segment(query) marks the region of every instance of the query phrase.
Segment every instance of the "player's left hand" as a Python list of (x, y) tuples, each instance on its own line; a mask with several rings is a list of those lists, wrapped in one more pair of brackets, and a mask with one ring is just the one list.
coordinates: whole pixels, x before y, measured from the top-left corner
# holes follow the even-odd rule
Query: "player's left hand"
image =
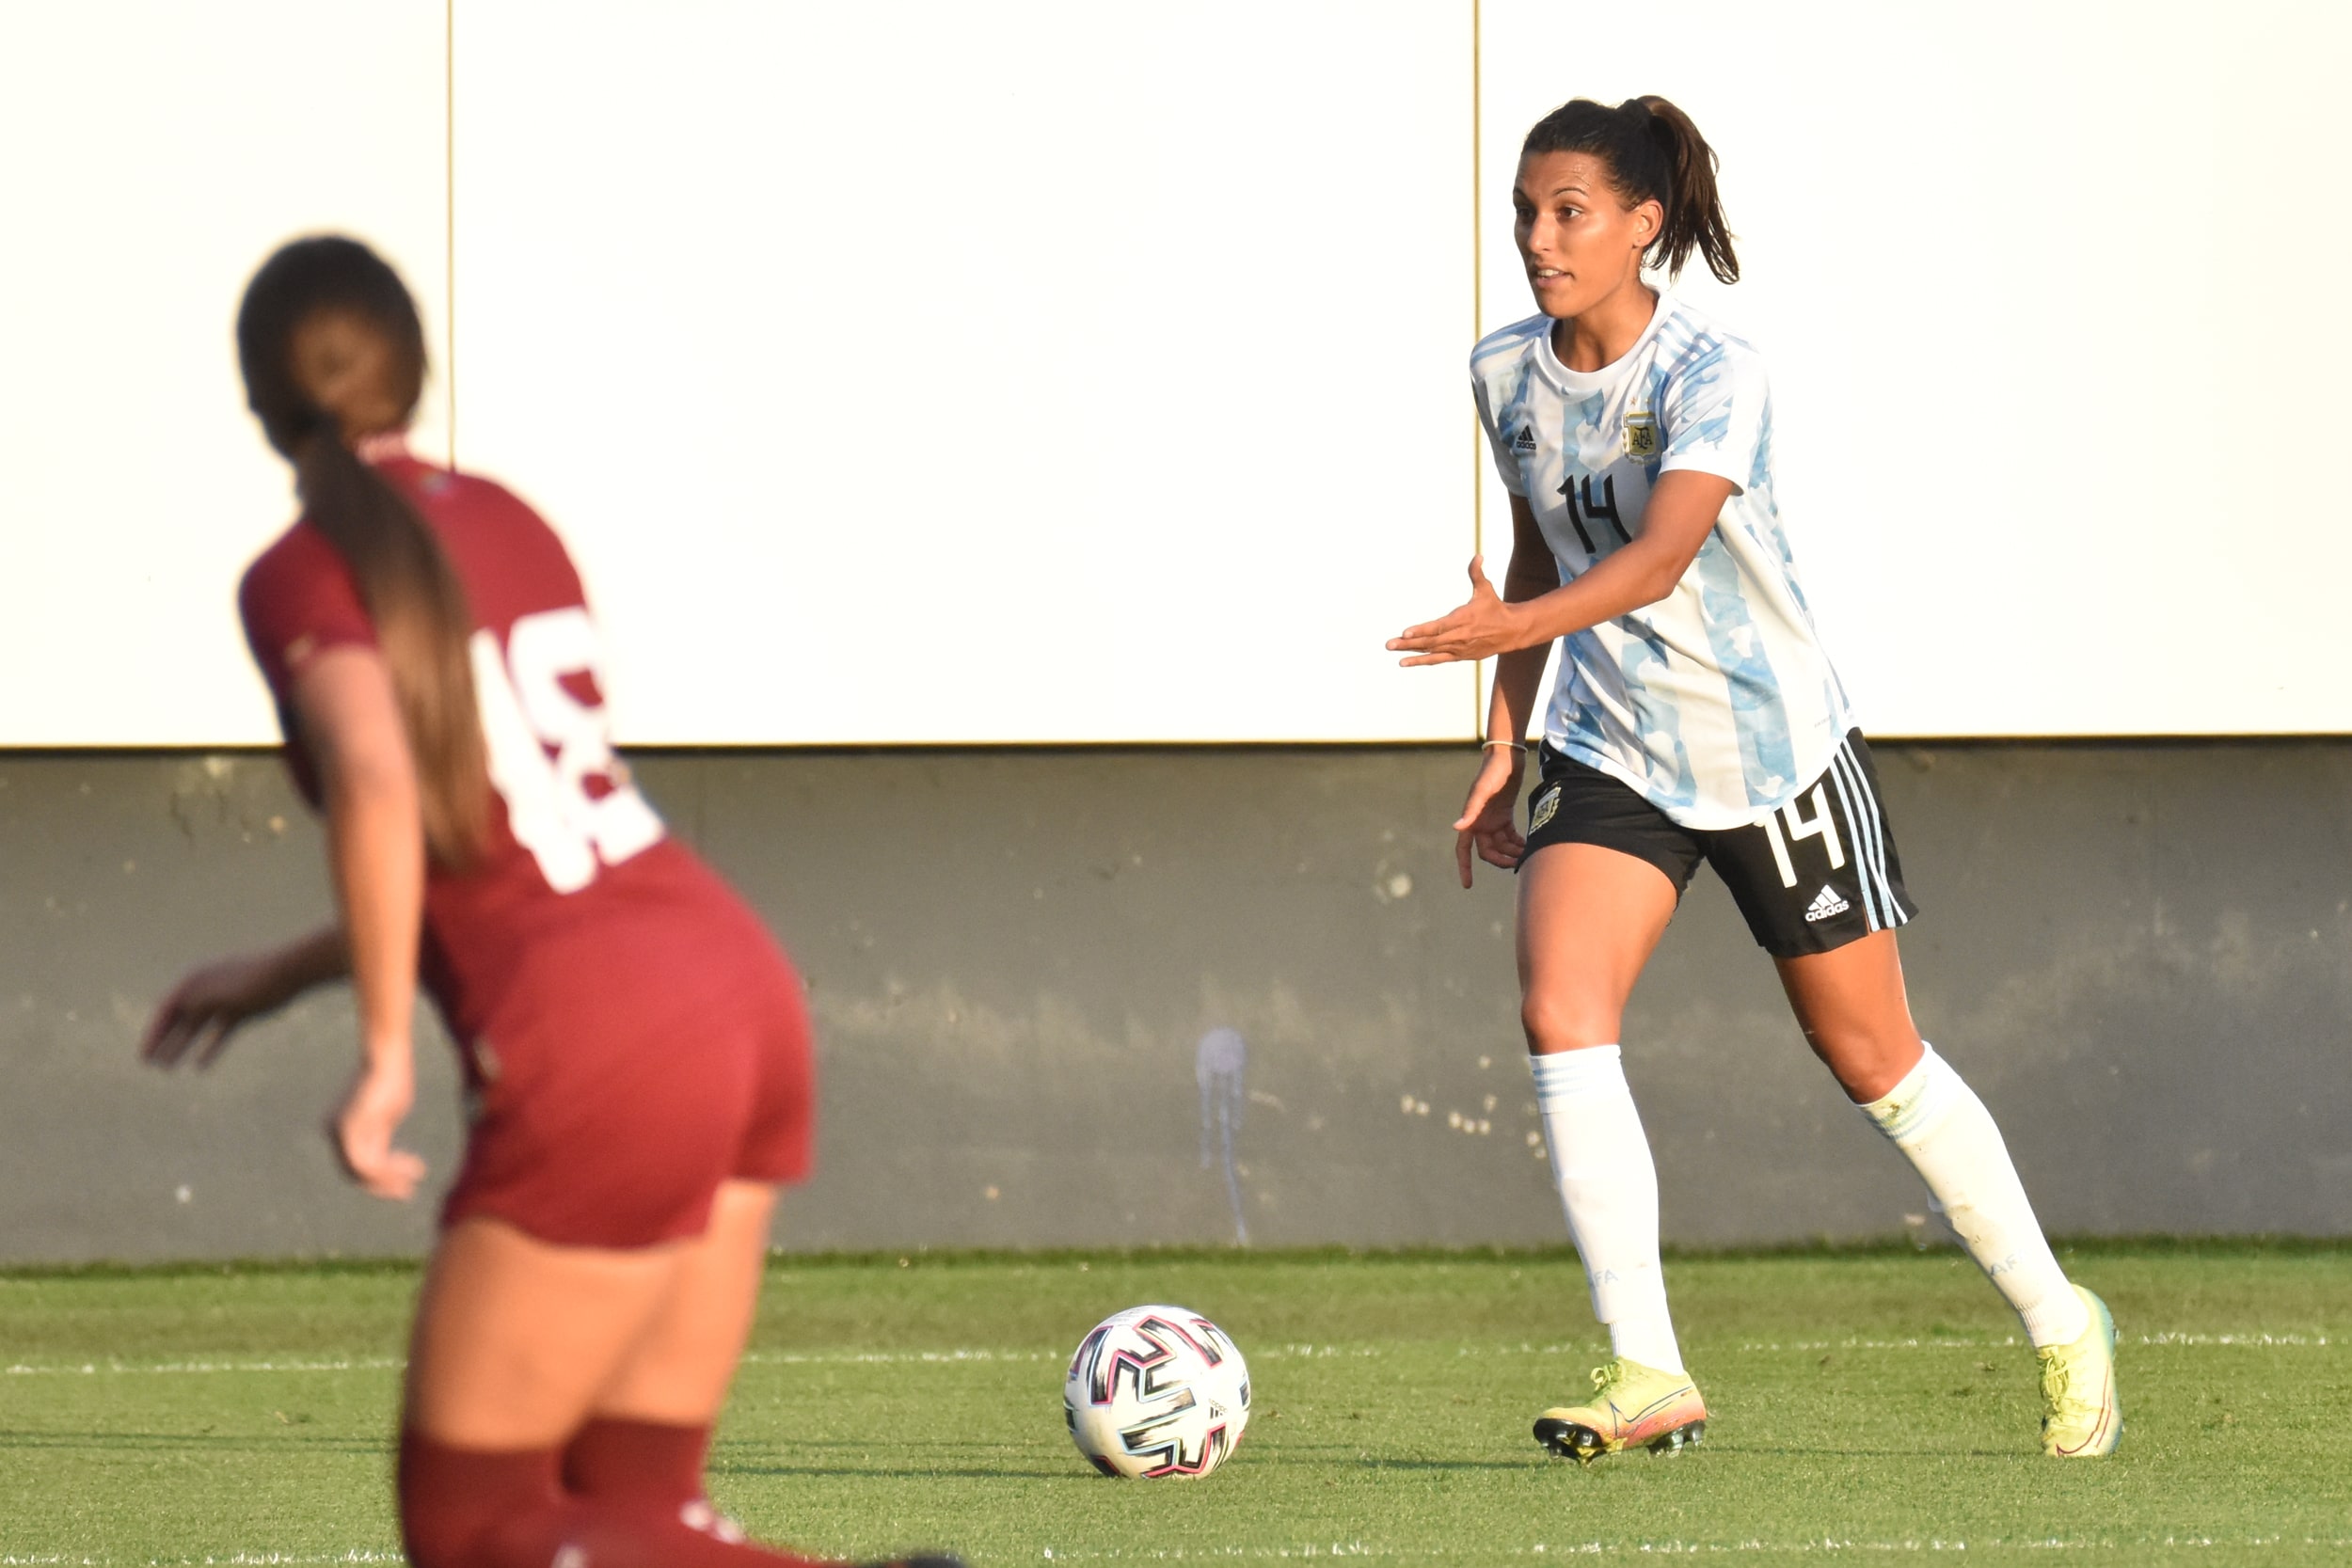
[(1470, 597), (1464, 604), (1437, 620), (1413, 626), (1386, 642), (1387, 649), (1413, 655), (1399, 661), (1404, 668), (1486, 658), (1524, 646), (1517, 613), (1502, 598), (1483, 571), (1483, 555), (1470, 562)]
[(397, 1201), (411, 1197), (426, 1174), (425, 1163), (413, 1152), (394, 1147), (393, 1139), (413, 1101), (413, 1076), (407, 1063), (386, 1063), (362, 1067), (342, 1104), (327, 1125), (328, 1139), (347, 1175), (374, 1196)]
[(168, 1069), (192, 1056), (199, 1069), (212, 1067), (241, 1025), (285, 1004), (292, 994), (274, 953), (227, 958), (199, 968), (186, 974), (157, 1008), (139, 1045), (142, 1058), (152, 1066)]

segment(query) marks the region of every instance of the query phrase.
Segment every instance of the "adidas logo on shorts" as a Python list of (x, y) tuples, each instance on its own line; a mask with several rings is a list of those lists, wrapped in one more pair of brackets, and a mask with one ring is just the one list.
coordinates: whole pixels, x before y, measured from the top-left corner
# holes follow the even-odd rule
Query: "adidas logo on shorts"
[(1513, 442), (1513, 451), (1522, 453), (1531, 453), (1536, 451), (1537, 444), (1531, 425), (1521, 427)]
[(1804, 918), (1810, 924), (1843, 913), (1851, 907), (1849, 901), (1837, 895), (1831, 887), (1824, 885), (1808, 907)]

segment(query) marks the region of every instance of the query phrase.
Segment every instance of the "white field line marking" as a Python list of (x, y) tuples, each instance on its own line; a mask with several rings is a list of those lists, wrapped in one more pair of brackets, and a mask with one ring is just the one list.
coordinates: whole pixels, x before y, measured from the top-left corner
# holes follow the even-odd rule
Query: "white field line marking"
[(1405, 1560), (1437, 1559), (1461, 1555), (1486, 1560), (1502, 1554), (1516, 1558), (1854, 1553), (1893, 1555), (2032, 1551), (2081, 1551), (2131, 1554), (2135, 1560), (2150, 1552), (2254, 1547), (2352, 1547), (2352, 1539), (2169, 1536), (2162, 1539), (1977, 1538), (1876, 1541), (1827, 1537), (1790, 1542), (1746, 1541), (1731, 1543), (1646, 1539), (1455, 1549), (1440, 1546), (1397, 1548), (1353, 1541), (1282, 1546), (1260, 1545), (1126, 1549), (1043, 1548), (1042, 1560), (1066, 1561), (1376, 1558)]
[[(407, 1561), (401, 1552), (355, 1549), (336, 1554), (296, 1554), (254, 1550), (198, 1558), (149, 1559), (145, 1568), (294, 1568), (298, 1565), (352, 1564), (399, 1564)], [(50, 1555), (0, 1555), (0, 1568), (108, 1568), (116, 1560), (94, 1555), (63, 1554)]]
[[(2, 1370), (8, 1375), (187, 1374), (238, 1373), (382, 1371), (405, 1369), (405, 1358), (375, 1357), (317, 1360), (189, 1361), (146, 1364), (118, 1362), (51, 1365), (13, 1364)], [(0, 1568), (7, 1568), (14, 1560), (0, 1557)]]
[(960, 1348), (946, 1351), (840, 1353), (747, 1352), (741, 1359), (746, 1364), (785, 1365), (889, 1365), (985, 1362), (1036, 1363), (1064, 1361), (1066, 1354), (1031, 1350), (996, 1350)]
[[(197, 1360), (144, 1364), (116, 1361), (72, 1364), (13, 1364), (0, 1369), (0, 1374), (21, 1376), (372, 1372), (404, 1370), (405, 1357), (360, 1357), (310, 1360)], [(748, 1352), (742, 1364), (790, 1366), (925, 1365), (1058, 1362), (1065, 1358), (1058, 1351), (961, 1348), (946, 1350), (823, 1353)], [(2026, 1342), (2013, 1335), (1996, 1338), (1959, 1338), (1757, 1341), (1696, 1346), (1699, 1351), (1716, 1354), (1816, 1353), (1836, 1351), (1987, 1350), (2020, 1347)], [(2205, 1348), (2328, 1348), (2340, 1343), (2324, 1335), (2162, 1331), (2123, 1339), (2141, 1346)], [(1396, 1353), (1386, 1346), (1291, 1344), (1248, 1352), (1253, 1361), (1380, 1357)], [(1457, 1357), (1598, 1354), (1597, 1346), (1581, 1343), (1456, 1346)], [(0, 1555), (0, 1568), (11, 1568), (19, 1560)]]
[[(2142, 1554), (2156, 1551), (2312, 1546), (2352, 1549), (2352, 1538), (2218, 1537), (2171, 1535), (2161, 1539), (1976, 1538), (1876, 1541), (1826, 1537), (1791, 1542), (1745, 1541), (1730, 1543), (1648, 1539), (1476, 1547), (1468, 1554), (1486, 1560), (1500, 1553), (1513, 1557), (1696, 1556), (1852, 1552), (1896, 1555), (2018, 1551), (2081, 1551)], [(1042, 1548), (1042, 1561), (1320, 1559), (1336, 1558), (1436, 1559), (1458, 1555), (1445, 1546), (1397, 1548), (1351, 1541), (1278, 1546), (1259, 1544), (1145, 1549)], [(398, 1564), (406, 1560), (397, 1552), (356, 1549), (338, 1554), (298, 1554), (256, 1550), (207, 1556), (147, 1560), (142, 1568), (317, 1568), (336, 1564)], [(0, 1554), (0, 1568), (113, 1568), (118, 1560), (93, 1554)]]
[[(1947, 1338), (1869, 1340), (1860, 1339), (1775, 1342), (1747, 1341), (1734, 1347), (1719, 1346), (1714, 1349), (1735, 1349), (1744, 1352), (1812, 1352), (1835, 1350), (1985, 1349), (2019, 1346), (2026, 1342), (2012, 1334), (1997, 1339), (1969, 1339)], [(2123, 1342), (2148, 1346), (2271, 1348), (2327, 1347), (2331, 1344), (2330, 1337), (2296, 1334), (2242, 1333), (2211, 1334), (2177, 1331), (2162, 1331), (2152, 1334), (2121, 1337)]]
[[(1748, 1354), (1841, 1351), (1980, 1350), (2021, 1347), (2027, 1342), (2016, 1335), (1994, 1338), (1935, 1337), (1891, 1339), (1858, 1338), (1779, 1341), (1751, 1340), (1729, 1344), (1695, 1343), (1698, 1354)], [(2324, 1348), (2339, 1342), (2327, 1336), (2257, 1333), (2216, 1334), (2167, 1331), (2121, 1338), (2122, 1343), (2148, 1346), (2260, 1348)], [(1490, 1347), (1458, 1347), (1456, 1354), (1465, 1357), (1598, 1354), (1598, 1345), (1576, 1343)], [(1268, 1358), (1279, 1358), (1286, 1352), (1295, 1355), (1380, 1354), (1379, 1349), (1355, 1349), (1284, 1347)]]

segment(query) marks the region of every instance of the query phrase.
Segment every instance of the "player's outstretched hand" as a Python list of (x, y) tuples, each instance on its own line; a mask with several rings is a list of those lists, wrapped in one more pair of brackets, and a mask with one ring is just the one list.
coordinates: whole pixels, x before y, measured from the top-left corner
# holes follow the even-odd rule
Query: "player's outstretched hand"
[(1411, 626), (1386, 643), (1387, 649), (1412, 655), (1399, 661), (1403, 667), (1425, 666), (1489, 657), (1525, 645), (1516, 610), (1502, 598), (1483, 571), (1483, 555), (1470, 562), (1470, 598), (1439, 619)]
[(233, 1033), (247, 1021), (281, 1006), (293, 995), (274, 953), (230, 958), (197, 968), (183, 978), (157, 1009), (141, 1039), (140, 1056), (151, 1065), (168, 1069), (192, 1056), (198, 1069), (209, 1068), (221, 1055)]
[(327, 1128), (329, 1141), (347, 1175), (373, 1196), (402, 1201), (412, 1196), (427, 1172), (423, 1160), (412, 1152), (393, 1147), (393, 1139), (414, 1099), (412, 1069), (405, 1061), (363, 1067)]
[(1525, 852), (1525, 841), (1516, 825), (1516, 807), (1525, 753), (1501, 746), (1487, 748), (1482, 768), (1471, 787), (1463, 813), (1455, 823), (1457, 868), (1463, 888), (1472, 886), (1473, 853), (1498, 868), (1515, 869)]

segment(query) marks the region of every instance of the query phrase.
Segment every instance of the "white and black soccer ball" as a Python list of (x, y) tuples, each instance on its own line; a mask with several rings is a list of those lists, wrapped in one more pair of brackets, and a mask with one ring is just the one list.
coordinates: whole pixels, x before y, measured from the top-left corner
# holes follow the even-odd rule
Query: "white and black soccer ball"
[(1139, 1478), (1199, 1478), (1212, 1472), (1230, 1455), (1247, 1429), (1251, 1387), (1243, 1355), (1223, 1330), (1199, 1313), (1169, 1306), (1141, 1306), (1114, 1314), (1087, 1335), (1070, 1364), (1064, 1390), (1069, 1429), (1079, 1450), (1104, 1475)]

